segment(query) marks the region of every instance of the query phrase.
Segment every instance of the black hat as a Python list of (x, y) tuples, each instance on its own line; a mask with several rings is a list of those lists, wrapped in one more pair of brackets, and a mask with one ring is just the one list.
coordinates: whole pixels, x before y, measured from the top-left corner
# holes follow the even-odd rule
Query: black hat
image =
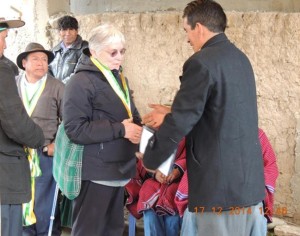
[(3, 30), (11, 28), (17, 28), (21, 27), (25, 25), (25, 22), (21, 20), (4, 20), (6, 19), (1, 17), (0, 20), (0, 33)]
[(25, 70), (24, 66), (23, 68), (22, 60), (26, 58), (28, 54), (36, 52), (42, 52), (46, 54), (47, 54), (48, 58), (48, 64), (49, 64), (53, 61), (54, 57), (54, 55), (51, 51), (45, 50), (43, 46), (37, 43), (29, 43), (26, 48), (24, 52), (18, 55), (17, 60), (17, 64), (20, 69)]

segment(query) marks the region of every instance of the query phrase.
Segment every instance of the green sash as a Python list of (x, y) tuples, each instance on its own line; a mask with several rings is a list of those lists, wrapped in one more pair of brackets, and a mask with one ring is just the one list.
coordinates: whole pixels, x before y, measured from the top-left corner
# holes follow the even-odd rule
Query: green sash
[[(25, 147), (25, 149), (30, 166), (31, 176), (31, 182), (32, 198), (30, 202), (22, 204), (23, 212), (22, 210), (23, 216), (23, 225), (27, 226), (36, 223), (36, 218), (33, 210), (34, 208), (35, 183), (35, 177), (41, 176), (42, 173), (39, 164), (39, 158), (37, 154), (37, 150), (31, 148)], [(24, 106), (29, 116), (31, 116), (42, 93), (45, 87), (46, 82), (46, 78), (35, 92), (31, 99), (28, 98), (27, 92), (24, 86), (23, 87), (21, 83), (21, 94)]]
[(126, 109), (130, 119), (131, 117), (132, 119), (132, 114), (131, 110), (130, 99), (129, 90), (125, 79), (121, 70), (120, 75), (124, 91), (126, 92), (124, 94), (123, 90), (120, 87), (119, 83), (116, 80), (116, 79), (109, 68), (100, 63), (97, 59), (91, 56), (90, 58), (91, 60), (94, 64), (104, 75), (115, 92), (121, 100)]

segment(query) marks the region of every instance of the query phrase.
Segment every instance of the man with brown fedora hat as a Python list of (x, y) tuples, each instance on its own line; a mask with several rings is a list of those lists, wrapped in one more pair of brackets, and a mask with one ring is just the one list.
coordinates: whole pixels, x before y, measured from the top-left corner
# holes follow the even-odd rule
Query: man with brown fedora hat
[[(47, 235), (50, 219), (52, 202), (53, 202), (56, 183), (52, 175), (53, 162), (54, 142), (59, 123), (62, 119), (62, 101), (64, 88), (64, 84), (47, 73), (48, 71), (48, 65), (54, 59), (54, 55), (51, 51), (45, 50), (43, 46), (37, 43), (29, 43), (24, 51), (17, 56), (17, 64), (20, 69), (24, 70), (23, 74), (16, 77), (17, 87), (21, 98), (28, 114), (42, 129), (45, 137), (45, 141), (42, 147), (30, 151), (32, 154), (32, 176), (32, 187), (34, 193), (30, 202), (23, 205), (23, 236), (28, 235)], [(60, 235), (60, 220), (58, 214), (55, 218), (52, 235)]]
[(24, 146), (35, 148), (42, 146), (44, 142), (44, 136), (40, 127), (32, 121), (28, 115), (18, 94), (14, 76), (14, 72), (11, 66), (13, 63), (2, 59), (4, 51), (6, 47), (6, 39), (9, 28), (20, 27), (26, 24), (22, 21), (18, 20), (5, 20), (1, 19), (0, 22), (0, 124), (1, 122), (0, 131), (0, 195), (1, 209), (0, 211), (1, 219), (0, 223), (1, 235), (18, 236), (22, 235), (22, 204), (31, 200), (30, 172), (29, 163), (27, 158), (27, 154), (24, 149)]

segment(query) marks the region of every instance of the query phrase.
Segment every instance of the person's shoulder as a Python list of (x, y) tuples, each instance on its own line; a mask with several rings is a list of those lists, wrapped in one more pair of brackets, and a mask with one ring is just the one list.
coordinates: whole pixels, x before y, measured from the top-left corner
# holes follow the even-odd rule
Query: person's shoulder
[(51, 51), (55, 53), (56, 52), (61, 50), (61, 40), (57, 45), (52, 48)]
[(82, 50), (88, 47), (88, 43), (85, 39), (84, 41), (80, 35), (78, 35), (76, 40), (72, 48), (75, 49), (80, 49)]
[(92, 81), (90, 80), (93, 80), (93, 76), (90, 76), (90, 72), (86, 71), (81, 71), (71, 76), (71, 77), (68, 81), (65, 86), (65, 91), (76, 91), (74, 94), (75, 97), (76, 95), (76, 94), (80, 93), (83, 91), (94, 91), (94, 87)]
[(50, 85), (55, 85), (60, 87), (64, 87), (65, 86), (63, 82), (58, 79), (57, 79), (51, 75), (49, 74), (47, 74), (47, 81), (48, 81)]
[[(184, 64), (184, 68), (191, 67), (189, 66), (195, 67), (193, 66), (199, 67), (197, 66), (206, 64), (206, 59), (208, 59), (204, 56), (202, 55), (204, 54), (199, 51), (197, 52), (196, 52), (187, 59)], [(203, 67), (202, 65), (201, 68)]]
[(4, 60), (0, 60), (0, 65), (1, 69), (7, 70), (5, 69), (10, 69), (10, 68), (7, 64), (7, 62), (6, 64)]
[(88, 47), (88, 41), (84, 40), (82, 42), (82, 47), (83, 49)]
[(14, 72), (10, 66), (6, 63), (4, 61), (0, 60), (0, 71), (1, 75), (0, 77), (2, 80), (2, 77), (6, 77), (5, 75), (13, 76), (14, 78)]

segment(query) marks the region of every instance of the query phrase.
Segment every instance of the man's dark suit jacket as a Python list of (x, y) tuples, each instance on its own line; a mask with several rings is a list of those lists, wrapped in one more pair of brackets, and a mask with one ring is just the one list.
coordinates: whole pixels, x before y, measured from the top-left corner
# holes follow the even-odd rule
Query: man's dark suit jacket
[(234, 207), (250, 206), (262, 201), (264, 197), (264, 185), (263, 166), (261, 149), (258, 137), (258, 120), (256, 94), (255, 80), (251, 64), (246, 56), (228, 40), (224, 33), (220, 33), (207, 41), (201, 49), (190, 57), (184, 64), (181, 79), (181, 85), (172, 105), (171, 113), (166, 116), (164, 121), (160, 128), (149, 142), (144, 155), (144, 163), (147, 169), (155, 169), (172, 153), (183, 136), (187, 137), (186, 143), (189, 196), (189, 211), (200, 211), (200, 207), (206, 211), (211, 211), (215, 208), (219, 207), (224, 210)]

